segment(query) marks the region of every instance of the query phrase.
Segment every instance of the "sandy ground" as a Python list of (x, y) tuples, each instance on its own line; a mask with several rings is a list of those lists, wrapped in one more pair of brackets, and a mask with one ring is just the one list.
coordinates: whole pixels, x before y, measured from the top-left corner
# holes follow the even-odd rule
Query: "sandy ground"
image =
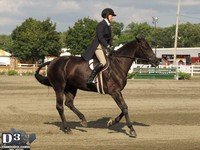
[(163, 80), (129, 80), (123, 92), (124, 97), (129, 107), (129, 113), (132, 120), (138, 136), (137, 138), (131, 138), (127, 135), (128, 129), (125, 124), (124, 119), (118, 124), (110, 128), (106, 128), (106, 123), (110, 118), (114, 118), (121, 112), (110, 96), (106, 95), (101, 95), (97, 93), (91, 93), (79, 91), (75, 100), (75, 105), (86, 117), (88, 121), (88, 128), (81, 127), (78, 117), (65, 106), (65, 114), (74, 134), (69, 135), (64, 133), (60, 130), (61, 122), (55, 106), (55, 95), (52, 89), (39, 84), (33, 77), (9, 76), (0, 76), (0, 132), (8, 131), (12, 128), (25, 131), (28, 133), (35, 133), (37, 138), (31, 145), (31, 150), (56, 149), (62, 150), (73, 149), (111, 149), (158, 150), (162, 149), (173, 150), (193, 150), (200, 149), (200, 77), (187, 81)]

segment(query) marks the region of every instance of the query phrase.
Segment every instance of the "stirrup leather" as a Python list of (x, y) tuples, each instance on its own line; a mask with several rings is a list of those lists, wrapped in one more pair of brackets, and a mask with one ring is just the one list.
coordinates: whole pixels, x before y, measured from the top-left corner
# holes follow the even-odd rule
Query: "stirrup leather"
[(100, 63), (98, 64), (97, 64), (93, 71), (91, 73), (87, 81), (87, 85), (88, 84), (96, 83), (94, 81), (94, 79), (98, 73), (102, 70), (103, 66), (104, 65)]

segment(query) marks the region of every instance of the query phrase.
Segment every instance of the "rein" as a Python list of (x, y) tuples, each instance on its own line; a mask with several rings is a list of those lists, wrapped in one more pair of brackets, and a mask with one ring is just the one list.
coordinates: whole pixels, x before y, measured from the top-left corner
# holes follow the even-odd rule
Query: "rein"
[[(141, 58), (136, 57), (132, 57), (124, 55), (115, 55), (115, 57), (120, 57), (132, 59), (137, 59), (144, 60), (148, 62), (150, 60)], [(143, 68), (144, 64), (132, 75), (134, 76)]]
[(142, 60), (149, 61), (148, 59), (141, 58), (128, 56), (124, 55), (114, 55), (117, 57), (122, 57), (132, 59), (138, 59)]
[[(124, 55), (116, 55), (115, 51), (114, 53), (113, 53), (110, 55), (115, 54), (115, 57), (120, 57), (132, 59), (138, 59), (143, 60), (149, 62), (150, 61), (147, 57), (146, 59), (144, 58), (133, 57)], [(143, 68), (144, 64), (132, 75), (134, 76)], [(141, 48), (143, 47), (140, 43), (139, 46), (142, 52), (145, 53), (147, 53)]]
[(144, 64), (132, 75), (134, 76), (143, 68)]

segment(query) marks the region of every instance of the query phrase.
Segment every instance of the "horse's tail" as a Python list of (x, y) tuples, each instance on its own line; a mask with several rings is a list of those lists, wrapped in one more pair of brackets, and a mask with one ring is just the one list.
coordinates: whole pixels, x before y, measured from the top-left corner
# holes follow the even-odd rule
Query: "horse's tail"
[(40, 75), (39, 72), (41, 69), (43, 67), (50, 64), (51, 61), (47, 61), (49, 62), (46, 62), (41, 65), (40, 66), (36, 71), (35, 74), (35, 78), (42, 84), (47, 86), (51, 86), (51, 85), (47, 77)]

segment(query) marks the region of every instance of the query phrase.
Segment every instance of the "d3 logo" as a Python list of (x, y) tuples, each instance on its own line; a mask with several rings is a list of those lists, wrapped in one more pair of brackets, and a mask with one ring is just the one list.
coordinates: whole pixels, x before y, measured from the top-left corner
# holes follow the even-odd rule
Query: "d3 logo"
[(19, 133), (9, 134), (11, 133), (3, 133), (2, 136), (2, 143), (4, 144), (8, 144), (13, 142), (11, 141), (17, 141), (15, 142), (20, 141), (21, 137), (21, 134)]
[(36, 135), (34, 133), (30, 134), (27, 134), (25, 131), (21, 130), (17, 130), (13, 128), (11, 128), (11, 130), (7, 132), (1, 134), (0, 137), (1, 138), (0, 145), (0, 150), (3, 149), (1, 150), (17, 149), (23, 149), (30, 150), (30, 144), (36, 139)]

